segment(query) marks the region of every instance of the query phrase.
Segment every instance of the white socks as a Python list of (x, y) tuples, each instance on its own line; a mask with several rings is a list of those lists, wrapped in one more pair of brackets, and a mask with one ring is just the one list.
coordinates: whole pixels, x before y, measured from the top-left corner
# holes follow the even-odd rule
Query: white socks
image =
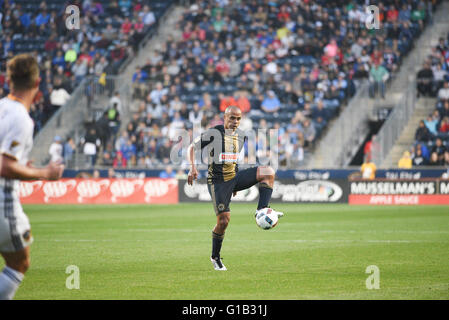
[(0, 300), (12, 300), (18, 288), (24, 277), (23, 274), (10, 268), (6, 266), (0, 274)]

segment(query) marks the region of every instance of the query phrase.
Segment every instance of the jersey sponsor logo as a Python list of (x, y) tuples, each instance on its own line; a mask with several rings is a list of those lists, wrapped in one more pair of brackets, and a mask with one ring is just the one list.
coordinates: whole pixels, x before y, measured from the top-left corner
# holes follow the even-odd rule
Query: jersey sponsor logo
[(222, 162), (229, 162), (234, 163), (238, 161), (239, 155), (238, 153), (221, 153), (219, 156), (219, 161)]

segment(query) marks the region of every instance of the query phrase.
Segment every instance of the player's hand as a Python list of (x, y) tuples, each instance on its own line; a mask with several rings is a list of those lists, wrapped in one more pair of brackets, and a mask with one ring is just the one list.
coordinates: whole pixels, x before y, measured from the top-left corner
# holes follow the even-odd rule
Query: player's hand
[(47, 179), (50, 180), (57, 180), (61, 178), (65, 167), (63, 164), (57, 163), (51, 163), (46, 167), (47, 171)]
[(235, 197), (237, 193), (237, 191), (234, 191), (233, 193), (233, 197)]
[(192, 185), (194, 180), (197, 180), (198, 176), (198, 172), (196, 168), (197, 167), (192, 167), (188, 174), (188, 176), (187, 180), (189, 185)]

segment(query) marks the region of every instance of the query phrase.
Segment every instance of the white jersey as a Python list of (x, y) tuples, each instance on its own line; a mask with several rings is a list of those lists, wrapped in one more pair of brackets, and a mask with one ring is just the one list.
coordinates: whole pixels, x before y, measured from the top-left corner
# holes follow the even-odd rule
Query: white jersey
[[(0, 153), (16, 159), (21, 165), (26, 165), (28, 161), (28, 157), (33, 145), (33, 139), (34, 123), (23, 104), (9, 97), (0, 100)], [(22, 209), (19, 200), (19, 192), (20, 180), (8, 179), (0, 177), (0, 252), (17, 251), (30, 244), (32, 240), (30, 233), (30, 228), (28, 220)]]

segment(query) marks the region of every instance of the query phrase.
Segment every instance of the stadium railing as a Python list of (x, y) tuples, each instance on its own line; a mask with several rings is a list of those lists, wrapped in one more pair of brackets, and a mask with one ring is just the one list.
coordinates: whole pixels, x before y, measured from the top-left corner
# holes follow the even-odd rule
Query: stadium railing
[[(351, 99), (340, 115), (330, 127), (330, 129), (325, 135), (319, 143), (320, 153), (322, 157), (323, 167), (346, 167), (350, 162), (356, 153), (360, 145), (363, 141), (369, 129), (366, 124), (372, 113), (373, 100), (369, 98), (369, 84), (367, 80), (359, 84), (355, 95)], [(312, 160), (310, 167), (315, 165)]]
[(387, 156), (404, 128), (410, 119), (414, 111), (416, 104), (416, 79), (410, 81), (405, 91), (393, 109), (393, 110), (383, 125), (374, 139), (373, 144), (373, 162), (378, 166), (380, 166)]

